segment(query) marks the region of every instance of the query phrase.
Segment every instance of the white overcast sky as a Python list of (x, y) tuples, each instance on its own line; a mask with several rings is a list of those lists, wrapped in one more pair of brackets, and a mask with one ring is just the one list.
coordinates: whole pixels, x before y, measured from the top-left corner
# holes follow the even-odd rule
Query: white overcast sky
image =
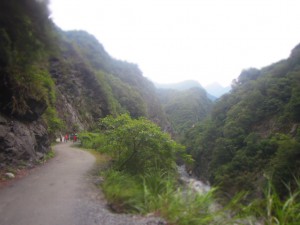
[(253, 67), (260, 68), (288, 57), (291, 51), (300, 41), (300, 0), (295, 0), (51, 0), (50, 7), (53, 21), (64, 30), (80, 29), (85, 30), (94, 35), (102, 43), (109, 54), (115, 58), (138, 64), (144, 75), (153, 81), (161, 83), (172, 83), (190, 79), (198, 80), (203, 86), (216, 81), (225, 86), (230, 84), (233, 79), (237, 78), (242, 69)]

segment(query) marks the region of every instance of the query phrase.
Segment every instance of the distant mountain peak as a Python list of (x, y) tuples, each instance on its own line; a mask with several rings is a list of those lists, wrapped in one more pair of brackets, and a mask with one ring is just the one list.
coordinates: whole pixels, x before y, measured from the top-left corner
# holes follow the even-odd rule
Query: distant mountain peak
[(196, 87), (203, 89), (204, 89), (201, 84), (197, 81), (193, 80), (185, 80), (185, 81), (174, 83), (169, 83), (163, 84), (159, 83), (155, 83), (155, 86), (160, 89), (168, 89), (183, 90), (187, 90), (191, 88)]
[(223, 86), (217, 82), (214, 82), (206, 86), (205, 87), (206, 91), (210, 94), (214, 96), (219, 97), (224, 94), (230, 91), (231, 87), (229, 86), (225, 87)]

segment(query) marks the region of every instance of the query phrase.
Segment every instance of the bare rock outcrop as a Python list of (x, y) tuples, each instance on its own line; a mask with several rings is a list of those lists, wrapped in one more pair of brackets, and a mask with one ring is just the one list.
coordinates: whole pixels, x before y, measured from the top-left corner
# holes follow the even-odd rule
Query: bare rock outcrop
[(17, 120), (12, 119), (0, 113), (0, 168), (12, 164), (14, 165), (19, 164), (23, 161), (29, 162), (35, 162), (44, 157), (44, 156), (49, 150), (50, 143), (48, 138), (48, 134), (44, 124), (39, 120), (31, 122), (24, 122)]

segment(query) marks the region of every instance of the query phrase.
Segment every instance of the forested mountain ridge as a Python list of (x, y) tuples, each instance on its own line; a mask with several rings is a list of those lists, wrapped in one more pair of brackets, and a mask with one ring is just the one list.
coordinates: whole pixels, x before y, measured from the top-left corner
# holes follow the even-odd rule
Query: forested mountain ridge
[(1, 1), (0, 6), (0, 101), (0, 166), (24, 162), (39, 160), (49, 151), (50, 142), (61, 133), (68, 132), (76, 132), (80, 130), (92, 128), (97, 120), (110, 114), (115, 115), (128, 112), (132, 117), (144, 116), (154, 121), (164, 129), (169, 129), (169, 125), (156, 95), (154, 85), (143, 76), (137, 65), (113, 59), (105, 50), (103, 46), (91, 35), (83, 31), (77, 31), (65, 32), (56, 27), (49, 18), (49, 13), (47, 9), (47, 1), (26, 0), (22, 1), (14, 0), (10, 1)]
[(196, 161), (195, 170), (199, 176), (208, 180), (214, 185), (219, 186), (222, 191), (233, 194), (241, 190), (251, 191), (254, 196), (262, 194), (262, 189), (267, 179), (271, 179), (280, 195), (287, 195), (285, 184), (295, 184), (295, 177), (300, 177), (300, 130), (299, 125), (300, 117), (300, 44), (293, 49), (289, 58), (258, 70), (253, 68), (243, 71), (233, 83), (231, 92), (223, 96), (217, 101), (212, 110), (211, 118), (193, 128), (187, 132), (185, 142)]
[(208, 90), (208, 89), (202, 87), (202, 86), (198, 81), (192, 80), (187, 80), (180, 82), (176, 83), (162, 84), (158, 83), (154, 83), (156, 88), (160, 90), (171, 90), (184, 91), (193, 88), (198, 88), (206, 91), (206, 94), (209, 99), (213, 101), (217, 99), (219, 96), (215, 96), (211, 93)]

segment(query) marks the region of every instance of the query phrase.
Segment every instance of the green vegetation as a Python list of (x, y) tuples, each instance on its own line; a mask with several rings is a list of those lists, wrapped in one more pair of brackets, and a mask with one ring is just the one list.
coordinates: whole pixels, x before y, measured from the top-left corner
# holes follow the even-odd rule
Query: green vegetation
[(232, 91), (217, 101), (212, 110), (210, 118), (194, 127), (186, 133), (184, 143), (195, 160), (195, 171), (202, 177), (207, 179), (215, 186), (219, 186), (219, 192), (233, 195), (242, 190), (252, 192), (251, 198), (256, 198), (261, 195), (266, 181), (265, 176), (271, 177), (275, 188), (282, 199), (289, 194), (283, 183), (290, 184), (292, 189), (296, 187), (295, 177), (300, 177), (299, 167), (300, 163), (299, 117), (298, 119), (300, 99), (299, 97), (300, 85), (299, 45), (293, 51), (290, 58), (259, 70), (255, 69), (249, 69), (242, 72), (238, 79), (234, 82)]
[(193, 225), (210, 224), (214, 224), (213, 222), (216, 218), (219, 212), (212, 212), (210, 209), (213, 202), (212, 191), (204, 195), (198, 195), (192, 192), (187, 191), (185, 192), (179, 187), (175, 179), (160, 173), (149, 173), (142, 176), (135, 176), (119, 171), (110, 171), (105, 174), (105, 180), (102, 186), (108, 200), (112, 203), (111, 205), (113, 209), (119, 212), (125, 211), (134, 212), (145, 214), (150, 212), (154, 212), (159, 215), (165, 218), (172, 224), (189, 224)]
[(171, 124), (175, 134), (176, 140), (181, 140), (185, 133), (197, 123), (203, 120), (209, 114), (212, 107), (212, 101), (207, 97), (207, 93), (203, 89), (199, 88), (191, 88), (187, 90), (183, 90), (163, 89), (158, 90), (158, 95), (164, 110)]
[[(124, 113), (129, 113), (132, 117), (137, 118), (143, 116), (156, 121), (161, 125), (166, 125), (166, 118), (156, 95), (154, 85), (144, 77), (137, 65), (113, 59), (105, 50), (95, 37), (84, 31), (71, 31), (69, 32), (63, 33), (64, 39), (67, 43), (71, 45), (72, 50), (68, 50), (70, 55), (69, 59), (71, 64), (77, 64), (77, 69), (82, 70), (85, 74), (85, 76), (92, 76), (89, 78), (85, 77), (88, 81), (89, 88), (96, 90), (95, 92), (99, 93), (96, 97), (97, 99), (101, 98), (100, 104), (105, 106), (101, 108), (104, 111), (98, 117), (104, 117), (109, 114), (116, 115)], [(78, 66), (78, 61), (78, 60), (82, 62)], [(62, 48), (66, 47), (64, 44)], [(67, 81), (70, 79), (66, 77)]]
[[(203, 90), (197, 88), (184, 91), (159, 91), (160, 100), (152, 83), (143, 77), (137, 65), (113, 59), (93, 36), (83, 31), (63, 32), (53, 26), (46, 6), (47, 1), (18, 0), (0, 1), (0, 103), (1, 115), (28, 123), (37, 121), (48, 128), (49, 136), (54, 138), (57, 132), (65, 129), (76, 130), (82, 127), (95, 128), (93, 133), (81, 133), (79, 137), (83, 146), (108, 154), (111, 159), (111, 167), (105, 174), (104, 190), (114, 210), (145, 213), (154, 212), (165, 217), (173, 224), (211, 224), (230, 223), (226, 218), (224, 211), (213, 212), (209, 209), (217, 197), (221, 203), (231, 202), (226, 210), (233, 211), (237, 218), (246, 218), (250, 215), (245, 205), (240, 212), (234, 203), (249, 203), (256, 216), (267, 224), (296, 224), (299, 219), (299, 202), (300, 150), (300, 45), (295, 48), (289, 58), (259, 70), (252, 68), (243, 71), (233, 84), (232, 91), (216, 101), (213, 106)], [(185, 190), (177, 181), (176, 160), (192, 161), (182, 145), (176, 143), (156, 125), (144, 118), (150, 119), (165, 129), (169, 129), (169, 121), (177, 137), (186, 147), (187, 152), (193, 156), (194, 162), (193, 167), (196, 174), (218, 188), (205, 195), (199, 196)], [(251, 193), (245, 197), (229, 200), (238, 193), (245, 192)], [(268, 184), (268, 178), (272, 179), (272, 185)], [(95, 123), (99, 118), (103, 118), (99, 123)]]
[(124, 114), (115, 118), (112, 115), (100, 120), (99, 127), (103, 134), (94, 134), (84, 133), (79, 135), (84, 147), (92, 147), (108, 153), (113, 159), (113, 168), (119, 171), (124, 171), (135, 174), (138, 173), (143, 174), (152, 171), (160, 171), (168, 173), (174, 173), (176, 170), (176, 164), (175, 162), (179, 154), (186, 159), (189, 158), (184, 153), (184, 147), (171, 140), (168, 134), (162, 132), (159, 127), (145, 118), (131, 119), (128, 114)]
[(98, 152), (104, 153), (110, 156), (111, 166), (101, 174), (105, 179), (102, 185), (103, 190), (107, 198), (112, 209), (118, 212), (130, 212), (146, 214), (146, 213), (153, 212), (167, 219), (171, 224), (231, 224), (244, 222), (253, 223), (258, 220), (264, 221), (267, 224), (296, 224), (299, 214), (300, 206), (298, 202), (299, 198), (299, 181), (297, 190), (288, 189), (290, 194), (288, 199), (281, 200), (276, 190), (271, 188), (271, 183), (266, 189), (264, 198), (255, 201), (249, 204), (246, 194), (238, 194), (222, 207), (216, 206), (217, 200), (215, 194), (215, 189), (201, 195), (179, 183), (178, 183), (175, 166), (175, 161), (179, 154), (189, 162), (189, 157), (182, 152), (182, 147), (174, 142), (155, 125), (144, 118), (132, 119), (126, 114), (114, 118), (111, 116), (101, 119), (98, 125), (98, 132), (92, 133), (81, 133), (79, 137), (84, 148), (96, 148)]
[(264, 200), (258, 199), (248, 207), (248, 211), (249, 210), (260, 219), (265, 224), (271, 225), (275, 224), (280, 225), (295, 225), (299, 223), (300, 219), (300, 185), (299, 180), (294, 180), (297, 185), (296, 190), (291, 190), (290, 186), (286, 185), (286, 189), (288, 192), (287, 196), (283, 201), (276, 191), (273, 185), (269, 182), (267, 187), (265, 188), (264, 195)]
[(59, 118), (55, 109), (55, 108), (48, 106), (48, 107), (44, 114), (43, 113), (43, 118), (44, 118), (47, 124), (49, 134), (54, 136), (52, 137), (55, 138), (54, 134), (58, 131), (64, 130), (65, 129), (65, 125), (61, 119)]
[[(105, 180), (102, 186), (105, 193), (114, 210), (118, 211), (137, 212), (141, 213), (156, 212), (165, 217), (170, 221), (177, 224), (206, 224), (214, 219), (209, 211), (210, 204), (212, 203), (212, 192), (206, 195), (200, 196), (188, 192), (184, 195), (177, 180), (176, 158), (181, 157), (186, 161), (191, 162), (190, 157), (184, 153), (182, 146), (172, 141), (168, 135), (162, 132), (158, 126), (149, 121), (144, 118), (132, 119), (126, 114), (114, 118), (110, 116), (100, 120), (99, 127), (101, 134), (97, 133), (82, 133), (78, 136), (85, 148), (95, 147), (99, 151), (108, 154), (111, 158), (112, 165), (108, 171), (104, 172)], [(204, 213), (198, 214), (200, 210)]]
[(50, 159), (55, 157), (55, 153), (52, 149), (45, 155), (44, 156), (44, 157), (42, 161), (40, 162), (43, 163)]

